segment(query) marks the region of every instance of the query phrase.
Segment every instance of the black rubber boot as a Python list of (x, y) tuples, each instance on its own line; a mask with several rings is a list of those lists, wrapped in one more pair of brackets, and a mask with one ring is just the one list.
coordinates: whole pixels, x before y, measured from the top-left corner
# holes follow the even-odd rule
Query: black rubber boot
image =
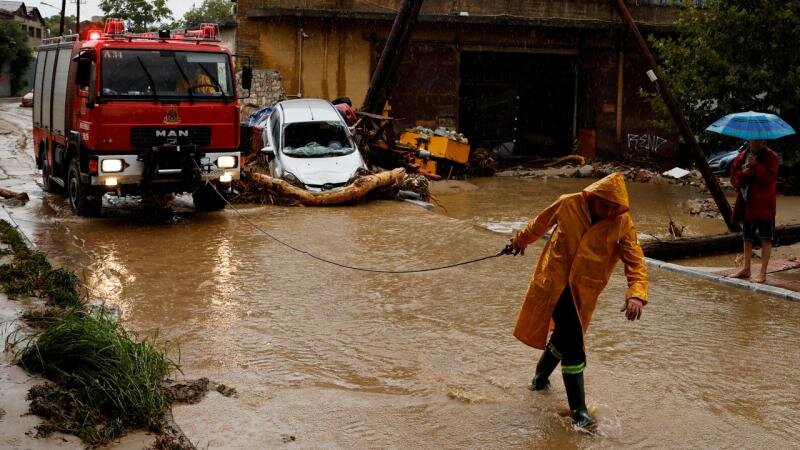
[(548, 345), (537, 364), (535, 374), (531, 382), (531, 389), (535, 391), (542, 390), (550, 386), (549, 377), (560, 362), (560, 358), (556, 356), (552, 350), (550, 345)]
[(589, 413), (585, 403), (584, 377), (583, 372), (572, 374), (563, 373), (563, 378), (568, 400), (569, 406), (571, 413), (571, 417), (577, 426), (588, 431), (594, 431), (597, 427), (597, 422)]

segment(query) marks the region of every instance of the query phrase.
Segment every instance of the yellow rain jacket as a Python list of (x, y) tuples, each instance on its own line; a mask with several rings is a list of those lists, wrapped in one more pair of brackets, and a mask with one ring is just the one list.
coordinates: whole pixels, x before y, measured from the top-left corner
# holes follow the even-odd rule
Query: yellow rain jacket
[[(628, 285), (626, 299), (637, 298), (647, 303), (648, 281), (647, 271), (632, 219), (628, 213), (629, 202), (624, 177), (619, 173), (614, 173), (585, 188), (582, 193), (564, 195), (528, 223), (525, 228), (516, 233), (513, 239), (516, 247), (523, 248), (534, 242), (555, 225), (551, 238), (546, 244), (530, 282), (513, 335), (527, 345), (544, 350), (551, 325), (551, 316), (564, 287), (569, 285), (584, 332), (588, 327), (599, 295), (606, 285), (618, 260), (623, 259)], [(619, 205), (619, 214), (592, 225), (587, 200), (588, 194), (593, 194)]]

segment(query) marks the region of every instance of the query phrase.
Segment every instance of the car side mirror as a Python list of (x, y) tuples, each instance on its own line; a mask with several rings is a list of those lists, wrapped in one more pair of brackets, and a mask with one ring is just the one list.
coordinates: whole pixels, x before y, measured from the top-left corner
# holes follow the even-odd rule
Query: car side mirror
[(273, 147), (268, 143), (261, 149), (262, 153), (266, 155), (267, 159), (270, 160), (274, 158), (275, 156), (275, 151)]

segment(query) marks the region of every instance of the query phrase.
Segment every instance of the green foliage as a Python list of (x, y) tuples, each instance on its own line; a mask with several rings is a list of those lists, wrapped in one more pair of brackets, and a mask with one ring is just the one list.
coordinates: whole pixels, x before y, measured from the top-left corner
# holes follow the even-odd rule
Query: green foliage
[(19, 363), (27, 369), (58, 381), (60, 386), (44, 385), (31, 390), (29, 396), (32, 410), (48, 419), (46, 431), (58, 430), (75, 434), (91, 444), (104, 443), (122, 434), (127, 427), (144, 427), (157, 428), (167, 402), (160, 385), (171, 371), (179, 368), (150, 340), (138, 340), (128, 334), (106, 309), (100, 308), (87, 313), (77, 310), (59, 319), (29, 342), (19, 355)]
[[(693, 129), (697, 131), (702, 130), (725, 114), (750, 110), (776, 113), (797, 129), (800, 125), (800, 52), (796, 51), (800, 44), (800, 0), (779, 1), (775, 0), (709, 0), (705, 9), (687, 6), (676, 24), (680, 36), (651, 40), (670, 79), (671, 85)], [(786, 138), (769, 145), (783, 151), (786, 161), (800, 161), (796, 138)], [(735, 148), (733, 140), (708, 133), (700, 137), (713, 145), (725, 145), (721, 149)], [(666, 114), (665, 108), (654, 101), (656, 107)]]
[(10, 86), (12, 94), (16, 94), (25, 86), (27, 82), (24, 76), (32, 60), (32, 49), (27, 43), (27, 36), (22, 30), (20, 24), (11, 19), (0, 19), (0, 69), (8, 69), (10, 72)]
[(122, 18), (125, 22), (127, 29), (132, 32), (143, 32), (172, 18), (172, 12), (166, 5), (166, 0), (101, 0), (99, 6), (103, 11), (105, 16), (109, 18)]
[[(60, 35), (60, 15), (54, 15), (44, 19), (46, 28), (48, 30), (49, 36), (54, 37)], [(77, 28), (76, 25), (76, 19), (75, 15), (65, 16), (64, 29), (64, 34), (70, 34), (75, 32)]]
[(190, 10), (186, 12), (183, 18), (183, 27), (189, 28), (196, 27), (203, 23), (213, 23), (220, 24), (232, 19), (232, 7), (230, 2), (226, 0), (204, 0), (199, 6), (193, 6)]

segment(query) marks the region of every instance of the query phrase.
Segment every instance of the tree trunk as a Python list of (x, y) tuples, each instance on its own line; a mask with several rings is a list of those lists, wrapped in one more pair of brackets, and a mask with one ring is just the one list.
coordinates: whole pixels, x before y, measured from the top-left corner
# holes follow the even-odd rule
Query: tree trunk
[(0, 188), (0, 196), (9, 199), (14, 199), (25, 202), (29, 201), (29, 197), (27, 193), (18, 193), (4, 188)]
[(314, 192), (296, 187), (283, 180), (259, 173), (250, 173), (253, 180), (278, 196), (297, 200), (301, 204), (309, 206), (326, 206), (354, 202), (363, 198), (370, 192), (377, 188), (398, 184), (404, 179), (405, 171), (402, 167), (393, 170), (365, 176), (358, 178), (352, 183), (342, 188), (328, 191)]
[[(743, 251), (742, 233), (729, 233), (727, 234), (658, 241), (646, 242), (641, 245), (646, 256), (661, 260), (668, 260), (739, 252)], [(800, 241), (800, 225), (796, 224), (776, 227), (776, 245), (789, 245)]]

